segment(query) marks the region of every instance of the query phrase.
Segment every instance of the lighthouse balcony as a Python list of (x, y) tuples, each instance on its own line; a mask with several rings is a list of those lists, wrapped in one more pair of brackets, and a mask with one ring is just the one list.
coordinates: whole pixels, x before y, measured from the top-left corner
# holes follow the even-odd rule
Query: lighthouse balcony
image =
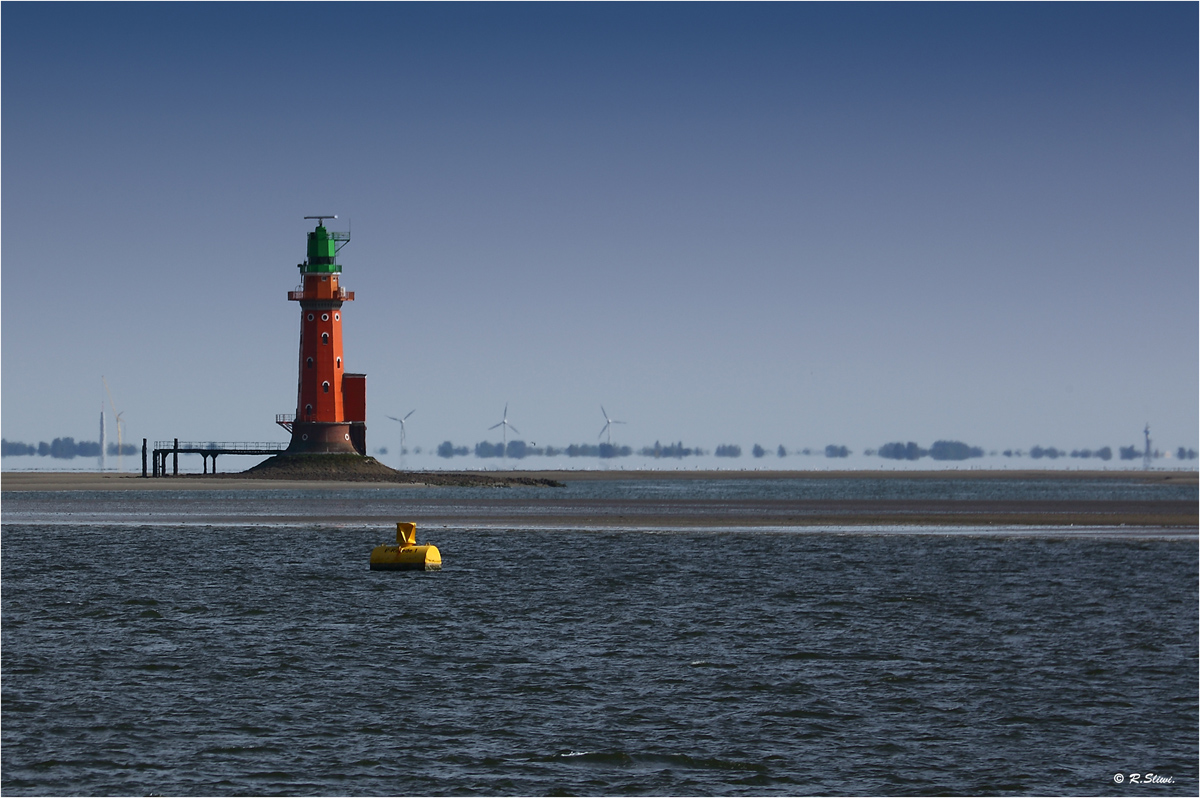
[(340, 288), (333, 292), (332, 291), (330, 296), (322, 296), (317, 291), (307, 295), (302, 285), (296, 289), (288, 292), (288, 301), (300, 301), (306, 299), (322, 299), (342, 301), (354, 301), (354, 292)]
[(276, 423), (282, 427), (290, 433), (292, 432), (294, 423), (296, 418), (296, 414), (276, 414)]

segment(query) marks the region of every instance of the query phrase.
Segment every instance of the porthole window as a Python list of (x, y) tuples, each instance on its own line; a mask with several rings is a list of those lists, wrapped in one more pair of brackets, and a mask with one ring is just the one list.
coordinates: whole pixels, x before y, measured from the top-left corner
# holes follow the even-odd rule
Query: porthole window
[(328, 381), (326, 381), (322, 383), (323, 392), (328, 394), (330, 385)]
[(309, 321), (313, 321), (314, 319), (314, 315), (310, 313), (310, 314), (307, 315), (307, 320)]
[(306, 359), (306, 364), (308, 368), (312, 368), (313, 364), (313, 359), (314, 358), (310, 357)]
[(308, 439), (308, 435), (306, 434), (302, 434), (302, 440), (307, 441)]
[(322, 333), (322, 344), (328, 344), (329, 340), (329, 334), (327, 333)]
[(326, 321), (326, 323), (329, 319), (329, 315), (326, 313), (321, 316), (322, 321)]
[(334, 320), (336, 321), (340, 320), (340, 314), (335, 312), (334, 316)]
[(350, 439), (350, 435), (346, 433), (345, 438), (348, 442)]

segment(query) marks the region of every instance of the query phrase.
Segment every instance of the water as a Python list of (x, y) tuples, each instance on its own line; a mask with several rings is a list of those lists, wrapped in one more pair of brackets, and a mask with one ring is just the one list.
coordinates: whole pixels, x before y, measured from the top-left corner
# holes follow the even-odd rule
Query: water
[[(0, 787), (7, 794), (987, 794), (1195, 794), (1197, 789), (1197, 550), (1194, 534), (1106, 537), (1053, 530), (874, 533), (440, 528), (429, 532), (447, 563), (438, 574), (370, 572), (369, 549), (389, 537), (380, 525), (313, 523), (212, 523), (210, 514), (230, 507), (270, 518), (284, 502), (389, 503), (385, 491), (191, 494), (196, 522), (178, 521), (180, 496), (172, 494), (5, 494), (3, 545), (3, 689)], [(1137, 772), (1171, 777), (1173, 784), (1117, 785), (1113, 776)], [(775, 487), (691, 486), (710, 495)], [(87, 510), (101, 523), (72, 523), (63, 513)], [(580, 487), (602, 497), (622, 494), (621, 485)], [(148, 513), (151, 519), (120, 521), (121, 507)], [(638, 490), (687, 491), (686, 486), (653, 483)]]

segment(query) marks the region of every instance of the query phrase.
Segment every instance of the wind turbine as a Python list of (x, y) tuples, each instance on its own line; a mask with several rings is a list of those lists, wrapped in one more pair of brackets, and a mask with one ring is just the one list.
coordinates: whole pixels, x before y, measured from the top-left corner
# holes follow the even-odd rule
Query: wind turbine
[(100, 470), (102, 471), (106, 470), (105, 454), (106, 438), (106, 430), (104, 401), (102, 397), (101, 406), (99, 430), (99, 445), (100, 449), (98, 461)]
[(406, 414), (403, 418), (399, 418), (388, 415), (387, 418), (396, 421), (401, 425), (400, 444), (400, 458), (401, 466), (403, 469), (403, 465), (405, 450), (405, 437), (406, 427), (405, 422), (415, 411), (415, 409)]
[(503, 416), (502, 421), (495, 425), (489, 427), (489, 431), (498, 427), (502, 428), (503, 437), (502, 452), (502, 457), (506, 457), (507, 442), (506, 437), (507, 429), (512, 428), (515, 434), (520, 434), (516, 428), (507, 421), (507, 403), (506, 403)]
[[(123, 412), (118, 412), (115, 406), (110, 388), (107, 384), (106, 378), (102, 375), (102, 381), (110, 403), (114, 416), (114, 422), (117, 428), (118, 440), (118, 471), (123, 471), (123, 427), (124, 423), (122, 419)], [(102, 446), (106, 445), (102, 443)]]
[(611, 419), (601, 404), (601, 410), (606, 422), (598, 437), (604, 437), (606, 432), (608, 433), (608, 438), (607, 443), (611, 446), (611, 425), (616, 424), (623, 424), (627, 422)]

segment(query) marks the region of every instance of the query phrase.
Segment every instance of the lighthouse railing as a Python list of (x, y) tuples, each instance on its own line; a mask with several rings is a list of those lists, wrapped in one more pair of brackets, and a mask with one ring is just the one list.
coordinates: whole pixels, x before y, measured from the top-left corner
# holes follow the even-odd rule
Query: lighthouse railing
[[(353, 301), (355, 295), (353, 291), (348, 291), (343, 288), (339, 288), (332, 298), (337, 300), (346, 301)], [(301, 287), (300, 289), (288, 291), (288, 301), (298, 301), (306, 298), (305, 291)]]

